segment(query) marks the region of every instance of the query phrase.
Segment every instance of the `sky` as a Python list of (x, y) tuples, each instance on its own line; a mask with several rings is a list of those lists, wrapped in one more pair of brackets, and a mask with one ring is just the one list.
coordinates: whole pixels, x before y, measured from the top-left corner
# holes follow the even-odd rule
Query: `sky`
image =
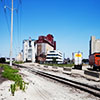
[[(100, 39), (100, 0), (23, 0), (19, 3), (20, 0), (14, 0), (14, 9), (15, 7), (14, 14), (14, 23), (13, 42), (13, 57), (15, 57), (22, 48), (23, 46), (22, 44), (24, 39), (28, 39), (30, 37), (37, 40), (39, 35), (43, 35), (52, 34), (57, 44), (57, 50), (59, 50), (63, 53), (65, 53), (65, 57), (68, 58), (72, 58), (72, 52), (79, 52), (77, 51), (83, 52), (83, 58), (88, 58), (89, 54), (89, 44), (90, 36), (94, 36), (98, 39)], [(10, 21), (11, 13), (10, 9), (6, 8), (4, 11), (4, 5), (11, 7), (11, 0), (1, 0), (0, 3), (0, 56), (2, 56), (9, 57), (10, 45)]]

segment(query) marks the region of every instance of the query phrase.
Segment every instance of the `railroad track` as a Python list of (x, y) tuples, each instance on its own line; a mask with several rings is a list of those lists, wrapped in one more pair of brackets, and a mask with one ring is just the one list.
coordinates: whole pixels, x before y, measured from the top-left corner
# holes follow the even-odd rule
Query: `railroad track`
[(40, 75), (54, 80), (67, 85), (71, 86), (84, 91), (89, 93), (95, 96), (100, 98), (100, 88), (95, 87), (82, 83), (75, 81), (65, 78), (58, 76), (54, 75), (41, 71), (39, 71), (35, 69), (30, 68), (23, 66), (17, 65), (17, 66), (22, 68), (26, 68), (30, 71), (32, 72)]

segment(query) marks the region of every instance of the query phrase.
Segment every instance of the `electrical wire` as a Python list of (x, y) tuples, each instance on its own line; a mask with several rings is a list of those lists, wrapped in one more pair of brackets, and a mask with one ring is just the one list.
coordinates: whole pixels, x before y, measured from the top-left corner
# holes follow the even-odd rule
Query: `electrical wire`
[[(20, 47), (21, 19), (20, 18), (21, 18), (21, 13), (18, 13), (18, 12), (21, 12), (21, 11), (17, 11), (20, 10), (20, 6), (22, 4), (22, 1), (21, 0), (16, 0), (19, 1), (17, 2), (17, 9), (16, 9), (16, 12), (17, 12), (17, 17), (16, 18), (17, 18), (17, 39), (18, 39), (18, 45), (16, 41), (16, 36), (13, 34), (13, 36), (15, 36), (15, 37), (13, 37), (13, 39), (14, 41), (13, 41), (13, 48), (14, 50), (17, 53), (17, 49), (19, 53), (20, 49), (18, 50), (19, 47)], [(6, 3), (6, 0), (1, 0), (2, 1), (2, 4), (4, 9), (4, 16), (5, 16), (6, 24), (7, 24), (8, 31), (10, 35), (10, 24), (8, 19), (9, 16), (8, 15), (6, 8), (4, 8), (5, 6), (7, 6), (8, 3), (8, 0), (7, 0), (7, 3)], [(19, 45), (19, 47), (16, 46)], [(14, 30), (13, 33), (14, 33)], [(20, 14), (20, 15), (19, 15)], [(20, 17), (19, 17), (20, 16)]]
[(21, 40), (21, 19), (20, 18), (21, 14), (21, 10), (20, 10), (22, 2), (21, 0), (18, 1), (17, 10), (17, 27), (18, 39), (18, 45), (19, 43), (18, 48), (19, 51), (17, 52), (20, 52), (20, 48)]
[(10, 26), (7, 15), (6, 9), (4, 9), (5, 18), (8, 30), (8, 31), (10, 35)]
[(16, 17), (17, 21), (16, 19), (17, 23), (17, 28), (16, 26), (17, 30), (16, 32), (18, 33), (16, 34), (17, 36), (16, 35), (17, 40), (16, 38), (17, 42), (16, 51), (16, 55), (20, 52), (20, 48), (21, 40), (21, 18), (20, 20), (21, 12), (20, 14), (21, 10), (20, 12), (21, 4), (22, 3), (21, 0), (18, 0), (16, 4), (17, 4), (16, 11), (17, 16)]
[[(6, 6), (6, 1), (5, 0), (1, 0), (2, 2), (2, 4), (4, 9), (4, 14), (7, 26), (9, 34), (10, 34), (10, 26), (7, 15), (6, 8), (4, 8), (5, 4)], [(4, 1), (4, 2), (3, 3), (3, 1)]]
[(18, 0), (20, 1), (20, 6), (21, 4), (20, 9), (20, 17), (19, 21), (20, 29), (20, 46), (22, 44), (21, 37), (21, 32), (22, 26), (21, 28), (22, 24), (22, 0)]

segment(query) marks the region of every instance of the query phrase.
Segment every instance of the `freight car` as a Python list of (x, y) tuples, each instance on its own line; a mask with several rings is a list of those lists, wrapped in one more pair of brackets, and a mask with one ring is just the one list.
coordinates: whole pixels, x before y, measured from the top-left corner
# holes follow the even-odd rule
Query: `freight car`
[(89, 58), (89, 64), (91, 67), (92, 65), (94, 70), (95, 70), (99, 69), (100, 71), (100, 53), (94, 53), (90, 55)]

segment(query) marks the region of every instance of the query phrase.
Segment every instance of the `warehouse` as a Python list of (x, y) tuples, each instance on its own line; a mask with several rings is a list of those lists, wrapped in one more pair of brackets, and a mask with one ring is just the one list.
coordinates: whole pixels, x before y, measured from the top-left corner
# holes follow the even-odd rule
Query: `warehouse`
[(51, 50), (53, 51), (48, 51), (46, 58), (46, 62), (49, 63), (63, 63), (63, 57), (61, 52), (57, 50)]

